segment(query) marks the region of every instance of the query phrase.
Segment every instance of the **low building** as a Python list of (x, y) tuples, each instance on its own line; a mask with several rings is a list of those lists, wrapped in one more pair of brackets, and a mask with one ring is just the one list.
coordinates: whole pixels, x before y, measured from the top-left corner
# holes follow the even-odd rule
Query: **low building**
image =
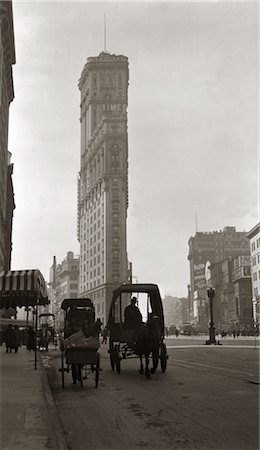
[(207, 264), (213, 264), (242, 255), (249, 255), (250, 253), (246, 231), (237, 231), (235, 226), (226, 226), (221, 231), (203, 232), (196, 232), (195, 236), (191, 237), (188, 242), (189, 248), (189, 252), (188, 259), (190, 263), (190, 297), (193, 304), (193, 322), (197, 329), (202, 332), (207, 331), (209, 316), (209, 310), (207, 294), (206, 270)]
[[(210, 265), (211, 278), (209, 284), (213, 286), (215, 290), (215, 296), (213, 302), (213, 320), (215, 324), (216, 330), (221, 331), (231, 332), (235, 330), (240, 332), (247, 333), (251, 331), (253, 322), (251, 295), (251, 286), (250, 257), (247, 255), (241, 255), (234, 258), (229, 258), (223, 261)], [(209, 318), (209, 306), (207, 312)]]
[(50, 313), (54, 314), (56, 323), (56, 329), (59, 330), (63, 329), (64, 323), (64, 312), (61, 308), (62, 301), (66, 298), (78, 298), (79, 286), (79, 256), (74, 256), (73, 252), (70, 251), (61, 263), (57, 263), (55, 255), (53, 259), (53, 264), (50, 270), (49, 287), (49, 298), (50, 302), (49, 311)]
[(247, 236), (250, 242), (251, 269), (252, 285), (252, 295), (253, 315), (254, 321), (259, 324), (260, 310), (260, 223), (256, 224), (249, 232)]
[(175, 332), (175, 328), (180, 328), (180, 325), (189, 321), (189, 303), (188, 298), (181, 298), (169, 296), (165, 296), (162, 300), (164, 315), (165, 327), (171, 333)]

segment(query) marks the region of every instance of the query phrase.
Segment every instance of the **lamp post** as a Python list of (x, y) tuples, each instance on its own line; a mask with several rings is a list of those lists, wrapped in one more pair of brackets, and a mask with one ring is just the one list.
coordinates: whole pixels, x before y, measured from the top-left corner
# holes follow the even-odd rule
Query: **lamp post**
[(29, 316), (30, 309), (27, 305), (27, 307), (25, 307), (26, 315), (26, 328), (28, 328)]
[(208, 345), (215, 344), (216, 346), (215, 332), (215, 328), (213, 320), (213, 299), (215, 296), (215, 291), (211, 286), (208, 290), (207, 288), (207, 294), (209, 299), (210, 305), (210, 315), (209, 334), (209, 340), (206, 341), (207, 346)]

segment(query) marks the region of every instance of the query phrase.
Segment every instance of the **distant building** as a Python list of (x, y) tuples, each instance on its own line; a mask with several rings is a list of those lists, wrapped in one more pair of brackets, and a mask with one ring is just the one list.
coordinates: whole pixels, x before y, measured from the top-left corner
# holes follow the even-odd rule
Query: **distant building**
[(235, 227), (227, 226), (222, 231), (204, 232), (196, 232), (195, 236), (190, 238), (188, 242), (189, 248), (189, 253), (188, 258), (190, 262), (190, 295), (193, 302), (193, 320), (195, 325), (203, 331), (207, 330), (209, 321), (208, 308), (207, 287), (205, 271), (206, 271), (207, 262), (211, 264), (244, 255), (249, 255), (250, 250), (246, 231), (238, 232)]
[(128, 186), (128, 142), (127, 117), (129, 68), (128, 70), (128, 57), (102, 52), (96, 57), (89, 57), (83, 69), (79, 82), (79, 88), (81, 93), (80, 112), (81, 134), (81, 155), (80, 170), (78, 182), (78, 238), (80, 245), (80, 297), (90, 297), (94, 303), (97, 316), (105, 323), (108, 316), (113, 290), (124, 282), (131, 282), (131, 275), (127, 255), (127, 232)]
[(62, 301), (66, 298), (77, 298), (79, 289), (79, 256), (74, 256), (73, 252), (67, 252), (67, 255), (61, 263), (57, 263), (55, 255), (53, 259), (53, 264), (50, 270), (49, 285), (49, 296), (50, 304), (48, 309), (50, 313), (55, 314), (56, 326), (57, 329), (62, 329), (64, 325), (64, 312), (61, 308)]
[[(215, 288), (215, 296), (213, 302), (213, 319), (215, 326), (218, 331), (234, 331), (232, 330), (247, 332), (252, 329), (252, 323), (253, 315), (251, 297), (251, 283), (250, 260), (250, 256), (244, 255), (233, 258), (231, 257), (223, 261), (210, 265), (211, 275), (210, 284)], [(209, 306), (206, 306), (206, 313), (209, 314)]]
[(12, 65), (15, 64), (15, 50), (14, 39), (13, 20), (12, 1), (0, 1), (0, 271), (7, 271), (11, 269), (12, 233), (13, 212), (15, 207), (12, 178), (13, 168), (13, 164), (11, 164), (11, 154), (8, 150), (8, 138), (9, 110), (10, 104), (14, 98), (13, 78), (12, 71)]
[(254, 321), (259, 324), (260, 312), (260, 223), (259, 223), (250, 230), (247, 236), (250, 242), (251, 267), (252, 287), (252, 295), (253, 313)]
[(165, 326), (169, 329), (174, 328), (179, 328), (181, 324), (189, 322), (189, 305), (188, 298), (181, 298), (169, 296), (165, 296), (162, 300), (163, 307), (164, 313)]

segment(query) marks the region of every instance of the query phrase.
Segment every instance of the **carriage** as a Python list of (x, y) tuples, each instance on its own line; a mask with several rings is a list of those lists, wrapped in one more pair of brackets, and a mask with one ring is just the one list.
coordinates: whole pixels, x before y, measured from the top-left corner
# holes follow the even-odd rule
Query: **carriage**
[[(146, 359), (145, 375), (150, 378), (150, 373), (154, 373), (158, 366), (159, 362), (163, 373), (166, 371), (168, 358), (166, 346), (164, 342), (164, 316), (162, 302), (158, 286), (154, 284), (124, 284), (114, 291), (109, 314), (107, 328), (109, 332), (109, 349), (110, 361), (112, 370), (116, 369), (117, 373), (121, 373), (121, 361), (130, 358), (135, 358), (139, 357), (141, 362), (140, 372), (143, 373), (142, 356), (144, 355)], [(124, 313), (125, 309), (130, 302), (133, 295), (135, 295), (141, 309), (142, 317), (142, 323), (139, 329), (129, 327), (126, 322)], [(149, 371), (149, 358), (152, 362), (153, 366)]]
[(87, 298), (81, 299), (65, 299), (62, 303), (61, 308), (65, 311), (64, 328), (64, 337), (61, 343), (61, 361), (62, 387), (65, 388), (65, 373), (71, 372), (74, 385), (78, 381), (83, 388), (83, 379), (86, 379), (90, 374), (94, 374), (95, 383), (95, 387), (98, 387), (100, 369), (99, 338), (99, 322), (95, 320), (95, 311), (94, 306), (91, 300)]

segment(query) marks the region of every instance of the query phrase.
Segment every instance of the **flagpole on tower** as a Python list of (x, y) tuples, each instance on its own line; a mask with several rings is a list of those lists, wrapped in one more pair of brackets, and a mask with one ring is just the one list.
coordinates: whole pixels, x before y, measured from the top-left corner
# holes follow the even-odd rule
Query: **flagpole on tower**
[(104, 13), (104, 52), (108, 51), (106, 49), (106, 16)]
[(195, 211), (195, 220), (196, 230), (196, 234), (198, 231), (198, 226), (197, 215), (197, 211)]

